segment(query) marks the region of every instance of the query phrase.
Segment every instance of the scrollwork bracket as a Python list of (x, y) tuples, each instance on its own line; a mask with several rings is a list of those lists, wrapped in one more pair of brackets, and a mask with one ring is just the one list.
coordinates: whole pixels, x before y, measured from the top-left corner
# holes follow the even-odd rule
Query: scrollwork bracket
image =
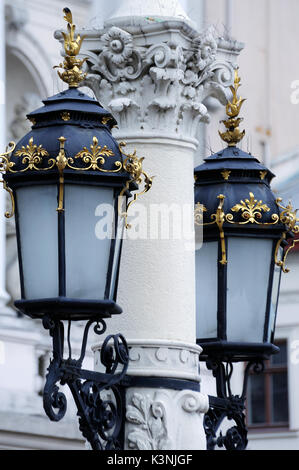
[(51, 421), (60, 421), (65, 415), (67, 407), (66, 396), (59, 389), (59, 384), (68, 386), (74, 399), (78, 411), (79, 421), (79, 428), (83, 435), (90, 444), (93, 450), (116, 450), (122, 448), (122, 431), (124, 421), (125, 405), (124, 390), (120, 383), (123, 379), (127, 371), (129, 358), (127, 343), (122, 335), (109, 335), (104, 341), (101, 352), (101, 361), (106, 370), (105, 374), (82, 369), (82, 365), (85, 355), (88, 333), (92, 323), (97, 322), (94, 328), (95, 334), (103, 334), (106, 329), (106, 325), (102, 319), (96, 319), (88, 321), (84, 331), (80, 359), (71, 358), (70, 333), (70, 320), (68, 328), (68, 343), (69, 355), (68, 359), (63, 359), (64, 341), (64, 329), (62, 321), (45, 317), (42, 324), (49, 330), (53, 340), (53, 358), (48, 369), (43, 396), (44, 410)]

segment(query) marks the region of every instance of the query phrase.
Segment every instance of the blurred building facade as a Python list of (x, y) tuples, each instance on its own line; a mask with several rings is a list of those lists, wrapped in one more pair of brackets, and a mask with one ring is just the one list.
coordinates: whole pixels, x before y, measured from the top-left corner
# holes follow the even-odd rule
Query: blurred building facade
[[(213, 26), (218, 36), (240, 40), (245, 46), (238, 59), (242, 81), (242, 96), (247, 98), (243, 113), (246, 132), (243, 147), (259, 157), (278, 177), (274, 187), (286, 201), (290, 197), (299, 208), (299, 139), (296, 131), (299, 107), (296, 101), (296, 90), (299, 86), (299, 63), (296, 59), (298, 2), (294, 0), (203, 0), (183, 0), (181, 5), (197, 29), (201, 31)], [(43, 412), (41, 392), (50, 351), (50, 340), (39, 324), (17, 315), (12, 306), (19, 295), (18, 268), (14, 223), (10, 219), (6, 225), (6, 289), (10, 298), (7, 311), (0, 316), (0, 449), (83, 449), (84, 443), (77, 427), (76, 411), (71, 406), (67, 416), (61, 423), (50, 423)], [(6, 9), (2, 32), (5, 36), (6, 58), (5, 101), (6, 141), (16, 141), (30, 129), (25, 114), (40, 106), (41, 100), (63, 90), (53, 66), (58, 65), (60, 45), (52, 33), (63, 26), (61, 18), (61, 1), (55, 0), (50, 2), (34, 0), (1, 0)], [(285, 354), (277, 364), (269, 364), (269, 373), (265, 380), (252, 384), (249, 407), (249, 449), (299, 449), (299, 410), (296, 398), (299, 382), (299, 284), (296, 277), (299, 272), (298, 252), (293, 251), (288, 258), (290, 273), (283, 275), (277, 323), (276, 336)], [(127, 16), (137, 15), (128, 2), (117, 0), (106, 2), (99, 0), (70, 0), (67, 5), (72, 11), (78, 27), (102, 28), (104, 19), (126, 2)], [(198, 130), (199, 145), (194, 167), (205, 157), (223, 147), (218, 135), (219, 122), (224, 116), (224, 108), (216, 99), (209, 97), (205, 103), (212, 117), (210, 124), (201, 123)], [(202, 367), (202, 393), (215, 393), (214, 383)], [(273, 409), (280, 399), (284, 402), (283, 416), (275, 416)], [(239, 366), (234, 382), (237, 391), (240, 384), (243, 369)], [(92, 352), (87, 360), (92, 368)], [(259, 410), (258, 416), (253, 416), (253, 408)]]

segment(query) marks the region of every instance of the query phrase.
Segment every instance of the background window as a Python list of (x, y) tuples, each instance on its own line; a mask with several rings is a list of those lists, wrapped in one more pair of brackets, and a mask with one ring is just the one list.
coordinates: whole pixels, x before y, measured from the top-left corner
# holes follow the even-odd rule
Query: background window
[(265, 361), (265, 369), (263, 373), (258, 375), (251, 373), (249, 377), (247, 396), (247, 424), (251, 427), (273, 427), (288, 426), (289, 417), (288, 402), (288, 382), (287, 359), (287, 341), (281, 341), (276, 343), (280, 349), (280, 353), (274, 355), (267, 361)]

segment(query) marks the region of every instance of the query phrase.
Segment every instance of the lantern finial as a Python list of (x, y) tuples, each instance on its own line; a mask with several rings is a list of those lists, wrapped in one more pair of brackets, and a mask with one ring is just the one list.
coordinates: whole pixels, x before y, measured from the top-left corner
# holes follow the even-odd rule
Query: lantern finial
[(68, 8), (64, 8), (63, 11), (65, 15), (64, 18), (67, 22), (67, 27), (68, 33), (62, 32), (62, 35), (64, 39), (64, 43), (65, 57), (64, 62), (53, 68), (62, 68), (65, 70), (62, 72), (58, 72), (59, 77), (71, 87), (78, 87), (80, 83), (85, 79), (86, 75), (81, 69), (83, 64), (86, 60), (86, 58), (81, 60), (76, 57), (80, 52), (81, 46), (85, 36), (80, 37), (79, 33), (75, 38), (75, 31), (76, 27), (73, 21), (71, 10)]
[(238, 74), (238, 69), (236, 67), (234, 77), (234, 85), (230, 87), (233, 97), (232, 101), (228, 101), (226, 108), (226, 113), (229, 118), (222, 121), (227, 129), (227, 131), (223, 133), (219, 131), (219, 134), (222, 140), (226, 142), (230, 146), (236, 146), (243, 138), (245, 134), (245, 130), (241, 131), (240, 132), (239, 125), (244, 118), (238, 117), (242, 106), (245, 99), (243, 99), (237, 95), (238, 88), (240, 87), (240, 82), (241, 80)]

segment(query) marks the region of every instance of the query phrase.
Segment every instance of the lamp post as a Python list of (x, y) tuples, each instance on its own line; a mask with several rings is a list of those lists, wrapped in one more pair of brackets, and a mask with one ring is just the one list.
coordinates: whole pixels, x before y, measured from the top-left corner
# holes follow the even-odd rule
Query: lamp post
[[(81, 69), (85, 59), (78, 58), (83, 38), (76, 34), (70, 9), (64, 9), (68, 30), (64, 35), (65, 58), (58, 76), (69, 85), (68, 89), (44, 101), (44, 106), (28, 115), (32, 125), (32, 130), (16, 144), (10, 143), (6, 152), (1, 157), (1, 169), (4, 174), (4, 187), (10, 193), (12, 206), (11, 211), (6, 213), (7, 218), (15, 213), (22, 297), (15, 304), (20, 311), (33, 318), (40, 318), (53, 338), (53, 357), (48, 370), (43, 398), (45, 411), (51, 420), (58, 421), (63, 418), (67, 407), (65, 395), (59, 391), (57, 384), (68, 385), (74, 398), (78, 411), (80, 430), (94, 450), (120, 448), (124, 408), (124, 393), (121, 383), (128, 366), (128, 347), (122, 334), (108, 336), (104, 342), (101, 353), (101, 361), (106, 369), (105, 373), (93, 372), (82, 369), (90, 327), (95, 323), (94, 332), (100, 335), (106, 331), (105, 319), (123, 312), (116, 302), (117, 285), (122, 243), (122, 233), (125, 227), (130, 191), (136, 191), (140, 183), (144, 183), (143, 193), (150, 189), (152, 181), (142, 169), (142, 159), (124, 152), (124, 144), (118, 144), (111, 134), (111, 128), (117, 124), (112, 115), (97, 102), (77, 89), (86, 76)], [(86, 320), (80, 357), (76, 359), (72, 358), (71, 337), (71, 323), (78, 320)], [(68, 358), (64, 359), (64, 325), (67, 321), (67, 340)], [(106, 388), (113, 392), (114, 399), (105, 398)]]
[[(237, 147), (246, 132), (239, 129), (240, 121), (239, 112), (244, 101), (237, 94), (241, 82), (236, 69), (231, 101), (226, 108), (228, 119), (223, 121), (227, 130), (219, 135), (229, 146), (206, 159), (204, 163), (195, 169), (195, 224), (203, 230), (203, 245), (196, 252), (197, 314), (197, 342), (204, 350), (199, 360), (206, 361), (207, 367), (212, 370), (216, 379), (217, 397), (210, 397), (210, 409), (205, 419), (208, 448), (213, 449), (216, 444), (231, 449), (244, 449), (247, 444), (247, 433), (244, 414), (247, 382), (249, 370), (253, 367), (256, 372), (262, 372), (263, 360), (279, 351), (273, 343), (281, 273), (282, 270), (287, 271), (285, 264), (288, 251), (286, 239), (298, 232), (296, 213), (290, 205), (284, 207), (271, 191), (270, 183), (274, 175), (253, 156)], [(234, 362), (247, 362), (241, 396), (234, 396), (231, 391), (230, 381)], [(225, 436), (216, 437), (216, 433), (225, 416), (237, 423)]]

